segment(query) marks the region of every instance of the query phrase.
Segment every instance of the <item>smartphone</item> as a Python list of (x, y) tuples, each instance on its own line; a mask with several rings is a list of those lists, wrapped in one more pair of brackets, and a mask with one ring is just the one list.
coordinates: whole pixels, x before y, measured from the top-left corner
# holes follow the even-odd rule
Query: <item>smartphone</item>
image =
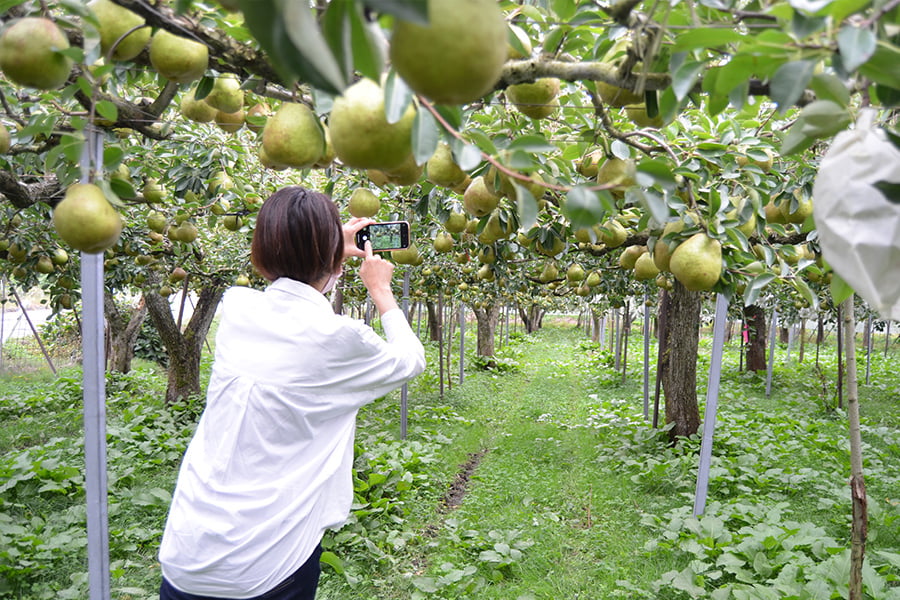
[(408, 248), (410, 244), (409, 223), (404, 221), (374, 223), (365, 227), (356, 233), (356, 244), (360, 249), (364, 249), (365, 242), (370, 240), (373, 252), (378, 252), (403, 249)]

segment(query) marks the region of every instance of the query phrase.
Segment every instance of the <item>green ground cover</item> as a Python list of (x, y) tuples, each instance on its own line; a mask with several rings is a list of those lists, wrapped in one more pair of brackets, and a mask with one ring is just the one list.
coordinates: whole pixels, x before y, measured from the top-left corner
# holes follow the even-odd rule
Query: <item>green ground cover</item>
[[(642, 339), (632, 335), (626, 381), (614, 369), (609, 347), (591, 343), (570, 319), (559, 319), (532, 336), (515, 335), (498, 351), (497, 367), (483, 371), (469, 358), (465, 383), (439, 394), (435, 345), (429, 343), (430, 369), (409, 386), (409, 439), (399, 440), (397, 392), (361, 411), (357, 441), (354, 513), (346, 526), (326, 537), (327, 552), (319, 598), (333, 599), (466, 598), (514, 600), (576, 598), (845, 598), (850, 509), (847, 427), (844, 412), (836, 406), (834, 347), (822, 347), (818, 369), (811, 351), (802, 364), (780, 348), (769, 399), (761, 375), (739, 373), (737, 341), (727, 347), (708, 505), (700, 519), (692, 516), (699, 438), (683, 440), (677, 449), (667, 445), (665, 432), (651, 429), (642, 416)], [(69, 367), (56, 379), (37, 374), (0, 379), (0, 597), (27, 599), (87, 597), (79, 370)], [(153, 599), (160, 577), (155, 555), (178, 463), (203, 403), (197, 400), (167, 409), (161, 405), (165, 374), (147, 362), (128, 375), (110, 376), (107, 383), (112, 579), (113, 598)], [(900, 599), (900, 416), (895, 355), (873, 354), (871, 383), (861, 389), (870, 520), (866, 589), (869, 599)], [(704, 399), (710, 341), (702, 340), (697, 394)]]

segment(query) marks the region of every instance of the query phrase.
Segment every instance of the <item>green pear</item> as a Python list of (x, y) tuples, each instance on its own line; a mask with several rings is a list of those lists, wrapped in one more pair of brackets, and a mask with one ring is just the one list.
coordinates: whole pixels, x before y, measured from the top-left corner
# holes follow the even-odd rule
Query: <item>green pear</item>
[(243, 106), (244, 93), (241, 87), (241, 83), (234, 74), (226, 73), (216, 76), (212, 89), (209, 93), (203, 100), (210, 106), (220, 111), (227, 113), (238, 112)]
[(396, 123), (388, 123), (384, 108), (384, 93), (381, 87), (370, 79), (362, 79), (346, 89), (343, 94), (335, 99), (329, 121), (330, 134), (336, 155), (346, 166), (358, 168), (388, 170), (400, 167), (412, 152), (411, 133), (416, 111), (412, 104)]
[(506, 91), (507, 98), (512, 102), (518, 111), (534, 119), (542, 119), (551, 115), (558, 106), (557, 98), (560, 88), (560, 80), (555, 78), (541, 78), (531, 83), (514, 84), (508, 87)]
[(196, 88), (190, 90), (183, 96), (180, 105), (181, 114), (193, 122), (210, 122), (214, 120), (219, 111), (204, 101), (206, 100), (197, 100), (195, 97)]
[(499, 198), (486, 184), (484, 176), (477, 176), (472, 181), (464, 193), (464, 206), (467, 212), (471, 215), (479, 218), (488, 214), (496, 208), (499, 203)]
[[(134, 59), (146, 47), (151, 35), (151, 28), (145, 25), (144, 18), (130, 10), (119, 5), (109, 0), (91, 0), (87, 6), (94, 14), (99, 24), (100, 42), (103, 55), (107, 57), (112, 49), (112, 60), (125, 61)], [(135, 27), (140, 27), (120, 41), (120, 38)]]
[(69, 48), (68, 38), (52, 20), (36, 17), (26, 17), (13, 22), (0, 37), (0, 68), (8, 80), (19, 85), (45, 90), (52, 90), (61, 87), (67, 80), (72, 68), (73, 60), (57, 51)]
[(673, 252), (670, 260), (669, 269), (676, 279), (690, 291), (702, 291), (711, 289), (720, 279), (722, 272), (722, 249), (721, 244), (718, 240), (711, 238), (703, 231), (692, 236), (680, 244)]
[(450, 146), (446, 143), (442, 142), (438, 146), (431, 158), (426, 162), (426, 172), (428, 181), (440, 186), (451, 189), (465, 179), (466, 173), (457, 164), (453, 158)]
[(413, 90), (440, 104), (465, 104), (479, 99), (491, 91), (499, 78), (508, 54), (507, 24), (499, 4), (494, 0), (427, 0), (429, 23), (424, 25), (398, 19), (391, 36), (390, 57), (394, 68)]
[(150, 43), (149, 54), (151, 63), (160, 75), (171, 81), (178, 83), (187, 83), (200, 79), (207, 70), (209, 60), (208, 49), (205, 44), (173, 34), (161, 28), (153, 36)]
[(325, 137), (319, 122), (312, 110), (305, 104), (286, 102), (267, 121), (262, 134), (262, 145), (268, 158), (276, 163), (296, 168), (309, 168), (321, 158), (325, 150)]
[(122, 217), (109, 202), (100, 188), (94, 184), (78, 183), (68, 186), (63, 199), (54, 207), (52, 219), (57, 234), (74, 249), (88, 253), (99, 253), (114, 245), (118, 241), (123, 225)]
[(360, 187), (355, 189), (352, 193), (348, 205), (348, 210), (353, 217), (370, 218), (377, 214), (381, 206), (380, 198), (373, 192), (367, 188)]

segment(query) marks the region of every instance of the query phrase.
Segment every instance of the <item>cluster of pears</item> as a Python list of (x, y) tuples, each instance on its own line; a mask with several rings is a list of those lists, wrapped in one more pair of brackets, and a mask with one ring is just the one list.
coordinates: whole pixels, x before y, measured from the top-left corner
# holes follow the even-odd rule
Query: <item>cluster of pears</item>
[[(693, 291), (704, 291), (712, 289), (721, 277), (723, 268), (721, 242), (702, 231), (695, 233), (684, 239), (678, 235), (687, 227), (684, 219), (679, 219), (666, 224), (656, 240), (650, 260), (659, 273), (668, 271), (687, 289)], [(645, 261), (646, 269), (650, 268)]]
[[(598, 96), (608, 106), (623, 109), (630, 121), (639, 127), (646, 128), (658, 128), (664, 126), (664, 119), (659, 115), (650, 116), (646, 106), (644, 94), (603, 81), (596, 81), (595, 88)], [(606, 63), (615, 67), (621, 67), (630, 42), (628, 36), (619, 39), (607, 53), (603, 59)], [(637, 62), (631, 70), (641, 69), (642, 64)]]

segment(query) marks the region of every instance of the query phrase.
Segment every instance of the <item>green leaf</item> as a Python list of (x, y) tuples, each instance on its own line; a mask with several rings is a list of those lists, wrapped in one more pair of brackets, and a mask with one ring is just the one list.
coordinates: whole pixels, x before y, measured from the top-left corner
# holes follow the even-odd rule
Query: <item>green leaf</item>
[(848, 24), (843, 26), (837, 36), (837, 42), (844, 68), (849, 72), (853, 72), (872, 57), (875, 51), (877, 39), (875, 34), (870, 28), (861, 28)]
[(900, 183), (896, 183), (884, 181), (879, 181), (871, 184), (882, 193), (887, 200), (895, 204), (900, 204)]
[(673, 73), (672, 88), (676, 97), (679, 101), (683, 100), (693, 89), (699, 76), (706, 67), (707, 63), (700, 61), (686, 61)]
[(398, 76), (393, 69), (387, 75), (384, 86), (384, 102), (386, 119), (390, 124), (397, 123), (402, 118), (409, 106), (413, 100), (413, 92), (402, 79)]
[(345, 570), (343, 563), (339, 557), (335, 553), (328, 551), (323, 551), (320, 556), (320, 562), (330, 566), (339, 574), (343, 574)]
[(770, 98), (778, 104), (778, 113), (783, 114), (797, 102), (803, 93), (812, 77), (815, 67), (815, 62), (810, 60), (802, 60), (788, 62), (782, 65), (775, 73), (770, 84)]
[[(753, 76), (756, 70), (757, 64), (757, 58), (746, 54), (739, 54), (731, 59), (728, 63), (720, 67), (708, 70), (715, 73), (713, 84), (707, 86), (705, 82), (704, 88), (713, 93), (724, 96), (728, 94), (739, 85)], [(711, 76), (711, 73), (706, 73), (705, 79)]]
[(350, 25), (350, 35), (352, 51), (352, 66), (364, 76), (373, 80), (378, 81), (384, 69), (384, 57), (378, 41), (373, 34), (369, 24), (367, 23), (359, 5), (353, 2), (351, 9), (347, 12)]
[(900, 48), (883, 40), (878, 40), (875, 52), (867, 62), (859, 68), (859, 72), (877, 83), (900, 90)]
[(566, 201), (562, 207), (562, 211), (574, 229), (589, 228), (605, 219), (606, 211), (597, 193), (584, 186), (576, 186), (568, 192)]
[(743, 297), (745, 306), (747, 306), (755, 304), (762, 290), (776, 278), (772, 273), (762, 273), (756, 277), (746, 286)]
[(317, 25), (308, 2), (301, 0), (238, 0), (247, 27), (268, 55), (277, 71), (286, 82), (292, 82), (298, 78), (316, 87), (334, 94), (340, 94), (347, 85), (347, 74), (342, 70)]
[(673, 190), (676, 185), (675, 175), (672, 171), (672, 165), (666, 161), (651, 159), (645, 159), (637, 164), (636, 169), (638, 176), (639, 183), (642, 183), (645, 187), (649, 187), (646, 182), (640, 182), (640, 175), (643, 175), (650, 179), (650, 184), (658, 184), (667, 189)]
[(701, 48), (713, 48), (734, 43), (738, 43), (744, 40), (745, 36), (734, 29), (728, 28), (698, 28), (691, 29), (679, 34), (676, 38), (672, 51), (677, 52)]
[(848, 110), (842, 106), (829, 100), (816, 100), (803, 108), (794, 127), (800, 126), (802, 133), (806, 136), (816, 138), (829, 137), (844, 129), (852, 122), (852, 118)]
[(482, 151), (476, 146), (454, 138), (450, 145), (453, 152), (454, 159), (457, 164), (462, 170), (467, 171), (471, 170), (478, 166), (482, 161)]
[(817, 296), (802, 277), (796, 277), (790, 281), (796, 289), (811, 307), (815, 308), (818, 306), (818, 298)]
[(428, 3), (421, 0), (362, 0), (364, 5), (382, 14), (389, 14), (401, 20), (407, 21), (424, 25), (428, 25)]
[(95, 110), (100, 116), (112, 122), (116, 122), (118, 119), (118, 111), (116, 106), (113, 102), (105, 100), (95, 103)]
[(813, 76), (812, 81), (809, 83), (818, 100), (830, 100), (844, 107), (849, 106), (850, 96), (850, 92), (841, 79), (832, 73), (821, 73)]
[(520, 229), (527, 230), (537, 224), (538, 210), (538, 205), (532, 193), (525, 187), (514, 182), (513, 186), (515, 190)]
[(194, 95), (195, 100), (201, 100), (207, 97), (210, 92), (211, 92), (215, 82), (215, 78), (211, 76), (206, 75), (201, 78), (196, 87)]
[(802, 130), (802, 121), (798, 120), (790, 129), (782, 144), (779, 153), (783, 156), (788, 156), (805, 150), (811, 147), (815, 141), (815, 139), (804, 134)]
[(533, 153), (542, 153), (555, 151), (556, 147), (548, 142), (544, 136), (539, 134), (519, 136), (508, 145), (508, 150), (522, 150)]
[(833, 302), (835, 306), (840, 304), (854, 293), (853, 289), (835, 272), (833, 271), (830, 286), (830, 290)]
[(440, 139), (440, 133), (437, 122), (428, 109), (423, 106), (419, 106), (413, 123), (412, 138), (413, 152), (417, 165), (423, 165), (434, 153)]

